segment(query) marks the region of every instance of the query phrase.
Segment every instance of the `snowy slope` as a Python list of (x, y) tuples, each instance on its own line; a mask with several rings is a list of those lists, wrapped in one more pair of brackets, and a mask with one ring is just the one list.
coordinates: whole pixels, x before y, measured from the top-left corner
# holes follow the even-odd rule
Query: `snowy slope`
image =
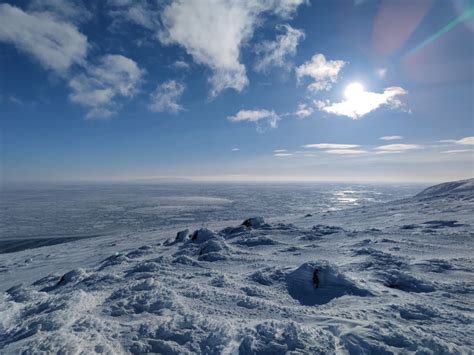
[(359, 353), (474, 353), (473, 304), (474, 281), (472, 259), (474, 232), (473, 179), (430, 188), (413, 198), (365, 207), (296, 218), (290, 223), (266, 223), (261, 217), (248, 220), (242, 225), (203, 229), (171, 236), (171, 230), (84, 240), (9, 254), (0, 255), (0, 270), (7, 289), (0, 297), (0, 353), (39, 352), (89, 353), (162, 353), (171, 354), (204, 353), (208, 354)]
[(458, 181), (444, 183), (429, 187), (420, 193), (415, 196), (419, 198), (422, 197), (436, 197), (449, 195), (454, 196), (460, 197), (461, 195), (472, 198), (474, 193), (474, 178), (470, 179)]

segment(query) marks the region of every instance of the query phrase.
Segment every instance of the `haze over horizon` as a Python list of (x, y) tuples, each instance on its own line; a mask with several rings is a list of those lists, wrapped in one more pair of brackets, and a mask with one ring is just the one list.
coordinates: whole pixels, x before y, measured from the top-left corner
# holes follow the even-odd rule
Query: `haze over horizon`
[(228, 0), (148, 1), (110, 0), (103, 2), (48, 0), (25, 0), (0, 3), (0, 130), (0, 184), (23, 182), (159, 181), (240, 182), (358, 182), (433, 183), (474, 177), (474, 40), (474, 4), (464, 0), (382, 1), (368, 0), (334, 1), (276, 0), (233, 2)]

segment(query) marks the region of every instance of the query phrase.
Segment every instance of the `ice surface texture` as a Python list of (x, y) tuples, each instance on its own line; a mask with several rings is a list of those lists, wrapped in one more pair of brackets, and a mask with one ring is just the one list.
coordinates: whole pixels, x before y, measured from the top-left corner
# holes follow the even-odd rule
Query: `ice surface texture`
[(254, 217), (244, 223), (216, 230), (201, 228), (194, 231), (153, 231), (123, 237), (90, 239), (0, 255), (0, 275), (5, 292), (0, 294), (0, 353), (94, 353), (117, 354), (129, 353), (204, 354), (378, 354), (401, 353), (438, 354), (473, 354), (473, 268), (472, 261), (474, 217), (471, 180), (430, 189), (414, 198), (335, 212), (296, 217), (289, 223), (270, 222)]

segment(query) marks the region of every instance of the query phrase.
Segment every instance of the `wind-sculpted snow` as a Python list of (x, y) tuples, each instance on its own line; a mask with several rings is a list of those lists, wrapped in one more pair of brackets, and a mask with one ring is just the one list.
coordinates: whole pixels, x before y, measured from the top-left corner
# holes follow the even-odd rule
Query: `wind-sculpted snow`
[[(289, 222), (266, 221), (258, 217), (249, 218), (241, 224), (223, 228), (174, 231), (176, 235), (161, 230), (113, 239), (84, 240), (0, 256), (0, 267), (8, 273), (17, 273), (17, 282), (10, 281), (0, 296), (0, 353), (79, 353), (132, 354), (155, 353), (178, 354), (375, 354), (398, 353), (438, 354), (443, 353), (465, 354), (474, 353), (473, 304), (474, 293), (472, 256), (474, 232), (473, 199), (467, 199), (465, 187), (461, 194), (444, 193), (431, 196), (429, 203), (419, 197), (354, 209), (301, 216)], [(34, 274), (35, 282), (26, 282)]]
[(418, 194), (414, 197), (422, 198), (420, 197), (441, 196), (456, 195), (470, 198), (474, 197), (474, 178), (470, 179), (458, 181), (444, 183), (429, 187)]

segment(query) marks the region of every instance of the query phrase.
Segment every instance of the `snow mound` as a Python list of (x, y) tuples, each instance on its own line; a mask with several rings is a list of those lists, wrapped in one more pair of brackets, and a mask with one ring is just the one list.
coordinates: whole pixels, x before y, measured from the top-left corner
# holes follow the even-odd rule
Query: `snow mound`
[(216, 234), (212, 231), (206, 228), (201, 228), (201, 229), (194, 231), (191, 235), (189, 239), (192, 243), (196, 243), (200, 244), (205, 242), (211, 239), (216, 238)]
[(430, 283), (420, 278), (411, 275), (405, 272), (399, 270), (393, 269), (392, 270), (382, 271), (378, 272), (378, 277), (381, 282), (387, 287), (400, 290), (406, 292), (422, 293), (431, 292), (435, 291), (435, 287)]
[(187, 229), (178, 233), (174, 242), (167, 245), (170, 246), (177, 243), (181, 243), (180, 249), (173, 255), (174, 257), (173, 263), (179, 263), (185, 265), (199, 265), (197, 261), (194, 260), (190, 257), (197, 257), (199, 261), (208, 261), (210, 262), (226, 260), (230, 256), (231, 252), (230, 248), (227, 244), (223, 236), (205, 228), (194, 231), (189, 237)]
[(188, 229), (184, 229), (186, 230), (179, 231), (176, 236), (175, 241), (176, 242), (185, 242), (189, 237), (189, 231)]
[(293, 322), (263, 322), (256, 325), (244, 338), (239, 347), (239, 354), (303, 354), (332, 353), (336, 351), (334, 338), (330, 332), (320, 329), (316, 330), (303, 327)]
[(344, 229), (338, 226), (331, 226), (319, 224), (314, 226), (313, 226), (310, 231), (306, 232), (305, 235), (300, 238), (300, 239), (313, 241), (314, 240), (320, 239), (321, 237), (337, 233), (344, 232)]
[(314, 305), (320, 305), (325, 304), (336, 298), (346, 295), (365, 296), (371, 295), (368, 291), (358, 287), (355, 282), (350, 279), (340, 272), (336, 266), (326, 261), (319, 261), (315, 262), (306, 262), (297, 269), (286, 276), (287, 287), (289, 294), (303, 305), (309, 306)]
[(236, 244), (250, 247), (261, 246), (276, 245), (280, 243), (268, 237), (262, 236), (249, 236), (237, 240), (233, 243)]
[(126, 287), (118, 289), (109, 296), (106, 302), (108, 306), (105, 311), (113, 317), (128, 315), (135, 315), (147, 312), (147, 313), (162, 314), (166, 311), (175, 310), (180, 307), (176, 294), (171, 290), (152, 278), (142, 280), (132, 281)]
[(287, 271), (287, 269), (285, 268), (265, 267), (267, 268), (262, 269), (250, 275), (250, 279), (253, 281), (265, 286), (269, 286), (279, 282), (284, 282)]
[(266, 225), (265, 221), (264, 221), (263, 217), (252, 217), (247, 219), (241, 224), (244, 226), (250, 228), (259, 228)]
[(228, 246), (222, 237), (216, 237), (215, 239), (211, 239), (204, 243), (199, 251), (199, 260), (214, 262), (213, 261), (225, 260), (229, 255), (229, 248)]
[(465, 197), (474, 197), (474, 178), (470, 179), (444, 183), (432, 186), (424, 190), (415, 196), (417, 198), (431, 197), (438, 196), (455, 195), (459, 195)]

